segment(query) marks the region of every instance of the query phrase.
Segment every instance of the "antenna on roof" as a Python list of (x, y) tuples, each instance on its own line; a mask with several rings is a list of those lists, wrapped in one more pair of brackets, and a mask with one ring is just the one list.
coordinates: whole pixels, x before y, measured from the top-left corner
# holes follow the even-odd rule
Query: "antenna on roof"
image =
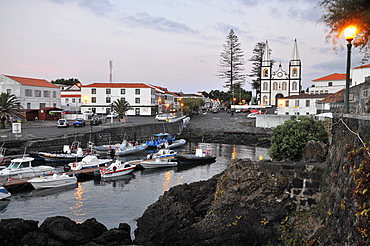
[(113, 64), (113, 60), (111, 60), (109, 61), (110, 69), (110, 84), (112, 81), (112, 74)]

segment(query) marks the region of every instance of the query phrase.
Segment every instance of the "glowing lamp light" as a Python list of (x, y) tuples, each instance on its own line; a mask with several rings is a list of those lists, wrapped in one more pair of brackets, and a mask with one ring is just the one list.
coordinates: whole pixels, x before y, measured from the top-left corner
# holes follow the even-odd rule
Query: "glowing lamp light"
[(351, 25), (347, 27), (346, 27), (343, 32), (344, 34), (345, 39), (348, 41), (352, 41), (356, 35), (357, 31), (357, 28), (355, 26)]

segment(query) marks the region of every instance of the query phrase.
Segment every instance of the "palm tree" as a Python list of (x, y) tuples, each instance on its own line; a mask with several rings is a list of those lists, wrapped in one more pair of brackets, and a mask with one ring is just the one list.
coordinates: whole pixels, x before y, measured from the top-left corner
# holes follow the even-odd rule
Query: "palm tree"
[(124, 99), (118, 99), (112, 103), (113, 112), (114, 110), (118, 115), (120, 120), (124, 119), (125, 115), (127, 111), (132, 109), (132, 108), (128, 102)]
[(11, 117), (17, 117), (23, 119), (24, 119), (24, 115), (22, 113), (22, 106), (21, 106), (19, 101), (14, 94), (11, 94), (3, 92), (1, 93), (0, 94), (0, 128), (3, 129), (5, 128), (5, 121)]

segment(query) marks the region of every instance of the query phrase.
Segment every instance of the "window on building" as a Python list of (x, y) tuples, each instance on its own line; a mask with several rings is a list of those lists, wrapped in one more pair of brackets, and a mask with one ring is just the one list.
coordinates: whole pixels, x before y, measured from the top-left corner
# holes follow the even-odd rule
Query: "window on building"
[(11, 89), (8, 89), (6, 90), (8, 94), (11, 94)]
[(268, 84), (269, 83), (265, 82), (263, 84), (263, 90), (267, 91), (268, 89)]
[(111, 98), (110, 97), (106, 97), (106, 103), (111, 103)]
[(268, 70), (266, 67), (263, 71), (263, 77), (268, 77)]
[(57, 97), (56, 92), (57, 91), (53, 91), (53, 98), (56, 98)]
[(121, 89), (121, 94), (126, 94), (126, 89)]
[(328, 90), (325, 90), (325, 94), (328, 94)]
[(75, 103), (76, 101), (76, 99), (74, 98), (72, 98), (72, 103)]
[(295, 100), (295, 107), (299, 107), (299, 100)]
[(282, 90), (287, 90), (287, 84), (288, 83), (284, 82), (282, 84)]
[(65, 98), (65, 103), (68, 103), (69, 102), (69, 98)]
[(91, 103), (96, 103), (96, 97), (91, 97)]
[(44, 91), (43, 94), (44, 94), (43, 97), (48, 98), (50, 97), (50, 91)]
[(140, 108), (135, 108), (135, 115), (140, 115)]
[(306, 100), (306, 107), (310, 107), (310, 100)]
[(31, 109), (31, 103), (27, 103), (27, 109)]
[(285, 103), (285, 107), (289, 107), (289, 100), (286, 100)]
[(363, 98), (367, 98), (369, 94), (368, 91), (369, 90), (363, 90)]
[(111, 89), (109, 88), (106, 89), (106, 93), (107, 95), (111, 94)]
[(324, 91), (322, 90), (320, 90), (320, 94), (324, 94)]
[(45, 108), (46, 106), (46, 104), (44, 103), (40, 103), (39, 106), (40, 110), (41, 108)]
[(41, 97), (41, 90), (35, 90), (35, 97)]
[(292, 71), (292, 76), (295, 77), (299, 74), (298, 73), (297, 74), (298, 70), (297, 68), (293, 68)]
[(333, 84), (333, 82), (328, 82), (328, 86), (332, 86)]
[(140, 98), (135, 98), (135, 103), (140, 103)]
[(263, 102), (266, 106), (268, 103), (268, 98), (269, 97), (265, 96), (263, 98)]
[(96, 88), (92, 88), (91, 90), (91, 94), (96, 94)]
[(293, 82), (292, 85), (292, 90), (297, 90), (298, 89), (297, 86), (297, 82)]
[(25, 96), (30, 97), (32, 97), (32, 90), (30, 89), (26, 89), (25, 92)]
[(135, 89), (135, 93), (136, 95), (140, 95), (140, 89)]
[(56, 103), (53, 103), (53, 107), (55, 108), (56, 107)]
[(273, 84), (273, 90), (277, 90), (278, 88), (278, 84), (279, 83), (275, 82)]

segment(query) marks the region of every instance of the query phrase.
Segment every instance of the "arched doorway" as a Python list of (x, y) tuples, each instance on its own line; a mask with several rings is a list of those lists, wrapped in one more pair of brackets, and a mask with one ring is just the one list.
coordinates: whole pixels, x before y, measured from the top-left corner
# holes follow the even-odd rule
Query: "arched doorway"
[(275, 99), (275, 105), (273, 106), (277, 106), (278, 104), (278, 100), (279, 98), (283, 98), (285, 96), (281, 93), (277, 93), (279, 94), (276, 94)]

